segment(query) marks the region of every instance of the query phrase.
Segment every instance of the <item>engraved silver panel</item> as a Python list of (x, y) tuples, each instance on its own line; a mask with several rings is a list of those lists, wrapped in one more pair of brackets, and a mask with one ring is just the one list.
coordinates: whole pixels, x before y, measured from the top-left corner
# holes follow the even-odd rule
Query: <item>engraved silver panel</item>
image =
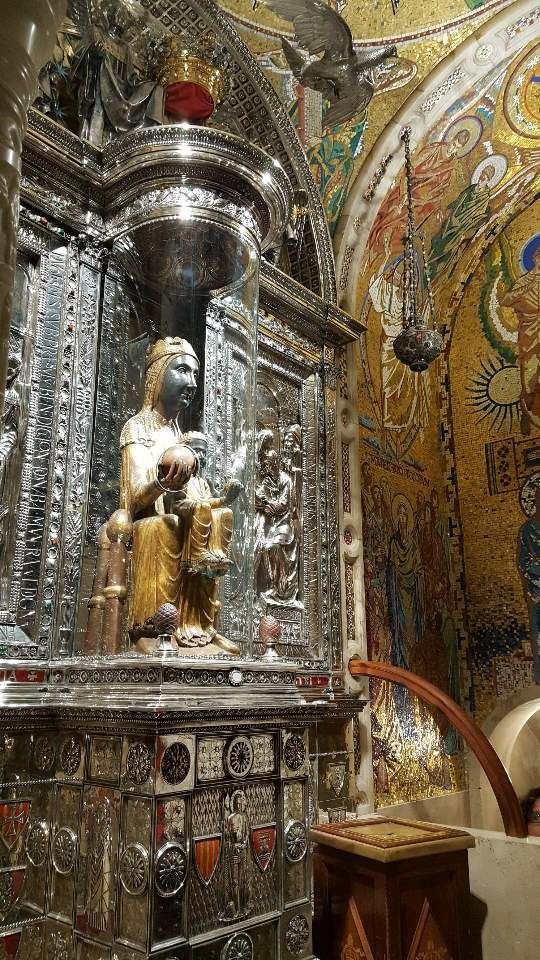
[(62, 827), (56, 831), (53, 841), (52, 848), (52, 863), (57, 873), (63, 875), (68, 875), (73, 871), (75, 864), (77, 852), (77, 837), (73, 830), (67, 827)]
[(148, 881), (149, 859), (149, 854), (145, 847), (139, 843), (133, 843), (126, 846), (120, 856), (119, 865), (119, 876), (122, 886), (127, 893), (132, 896), (140, 896), (145, 892)]
[(154, 872), (154, 885), (159, 897), (167, 898), (175, 896), (183, 887), (186, 879), (188, 867), (188, 859), (186, 851), (183, 846), (177, 843), (166, 843), (156, 852)]
[(36, 867), (41, 867), (45, 862), (47, 858), (49, 835), (49, 826), (47, 822), (42, 820), (35, 820), (29, 823), (25, 844), (26, 855), (31, 864)]
[(195, 737), (190, 735), (184, 735), (180, 737), (173, 735), (158, 737), (157, 750), (157, 760), (156, 793), (168, 793), (192, 789), (195, 781)]

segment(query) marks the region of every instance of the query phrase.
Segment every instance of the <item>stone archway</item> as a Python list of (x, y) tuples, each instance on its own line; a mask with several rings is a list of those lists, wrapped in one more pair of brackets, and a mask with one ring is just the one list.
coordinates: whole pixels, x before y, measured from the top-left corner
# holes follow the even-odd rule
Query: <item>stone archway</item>
[[(498, 704), (483, 725), (483, 730), (506, 768), (517, 794), (521, 797), (534, 787), (540, 785), (540, 685), (535, 684), (522, 689)], [(499, 813), (487, 780), (477, 762), (471, 757), (469, 761), (469, 783), (472, 825), (482, 829), (501, 830), (502, 826)]]

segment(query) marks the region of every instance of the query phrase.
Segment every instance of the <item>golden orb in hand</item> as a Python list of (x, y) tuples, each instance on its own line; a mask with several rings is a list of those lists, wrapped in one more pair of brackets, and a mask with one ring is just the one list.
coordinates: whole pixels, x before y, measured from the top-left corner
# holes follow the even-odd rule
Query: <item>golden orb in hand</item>
[(198, 466), (198, 460), (193, 450), (183, 444), (177, 444), (164, 451), (159, 461), (157, 471), (158, 481), (164, 490), (172, 492), (177, 491), (196, 473)]

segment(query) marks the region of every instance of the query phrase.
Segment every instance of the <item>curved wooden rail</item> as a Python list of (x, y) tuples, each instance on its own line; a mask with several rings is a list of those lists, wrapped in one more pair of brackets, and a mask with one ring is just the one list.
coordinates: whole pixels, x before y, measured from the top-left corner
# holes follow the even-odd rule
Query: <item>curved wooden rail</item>
[(349, 671), (353, 677), (366, 676), (381, 679), (404, 686), (419, 698), (440, 710), (459, 732), (478, 760), (494, 792), (502, 818), (506, 835), (514, 837), (527, 837), (526, 825), (518, 798), (505, 768), (490, 742), (477, 725), (462, 709), (457, 703), (445, 694), (437, 687), (416, 674), (384, 662), (364, 661), (354, 656), (349, 662)]

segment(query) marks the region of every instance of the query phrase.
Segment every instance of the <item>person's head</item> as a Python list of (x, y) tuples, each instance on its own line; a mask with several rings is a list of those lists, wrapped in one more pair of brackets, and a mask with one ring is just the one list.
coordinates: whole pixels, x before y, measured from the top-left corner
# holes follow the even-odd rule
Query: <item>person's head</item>
[(362, 486), (367, 490), (369, 489), (373, 481), (373, 472), (371, 464), (368, 460), (362, 462), (360, 469), (362, 480)]
[(6, 386), (11, 387), (16, 379), (21, 367), (21, 363), (18, 357), (13, 354), (9, 354), (6, 378)]
[(397, 514), (398, 520), (398, 526), (400, 533), (406, 535), (408, 532), (408, 516), (407, 511), (403, 502), (398, 508)]
[(392, 511), (393, 521), (401, 540), (406, 541), (412, 533), (414, 517), (411, 504), (405, 496), (400, 494), (395, 497), (392, 506)]
[(292, 424), (285, 431), (283, 441), (283, 451), (290, 454), (298, 453), (301, 449), (301, 428), (299, 424)]
[(372, 495), (373, 505), (375, 509), (378, 513), (382, 515), (383, 501), (382, 491), (380, 486), (377, 484), (372, 487)]
[(265, 476), (269, 477), (274, 480), (279, 479), (280, 466), (278, 454), (276, 450), (269, 450), (264, 460), (263, 468)]
[(199, 462), (200, 467), (203, 473), (207, 465), (208, 447), (208, 441), (206, 435), (197, 431), (191, 431), (184, 435), (183, 440), (195, 453)]
[(496, 170), (494, 164), (487, 164), (481, 171), (477, 183), (477, 190), (485, 190), (489, 188), (491, 181), (496, 174)]
[(540, 270), (540, 243), (533, 252), (532, 256), (533, 262), (533, 270)]
[(232, 805), (234, 811), (242, 813), (246, 810), (246, 799), (245, 794), (241, 791), (236, 791), (233, 796)]
[(450, 155), (455, 156), (463, 151), (469, 142), (471, 137), (470, 131), (462, 128), (455, 133), (447, 143), (447, 148)]
[(522, 808), (527, 827), (528, 835), (533, 836), (540, 837), (540, 786), (530, 790), (526, 797), (522, 802)]
[(261, 465), (267, 454), (272, 448), (274, 444), (274, 438), (273, 431), (267, 428), (264, 428), (259, 431), (257, 435), (257, 459)]
[(191, 404), (196, 391), (199, 368), (199, 362), (194, 350), (189, 342), (179, 337), (168, 337), (156, 342), (148, 352), (146, 363), (146, 375), (145, 406), (150, 406), (158, 410), (166, 420), (176, 419), (180, 412)]

